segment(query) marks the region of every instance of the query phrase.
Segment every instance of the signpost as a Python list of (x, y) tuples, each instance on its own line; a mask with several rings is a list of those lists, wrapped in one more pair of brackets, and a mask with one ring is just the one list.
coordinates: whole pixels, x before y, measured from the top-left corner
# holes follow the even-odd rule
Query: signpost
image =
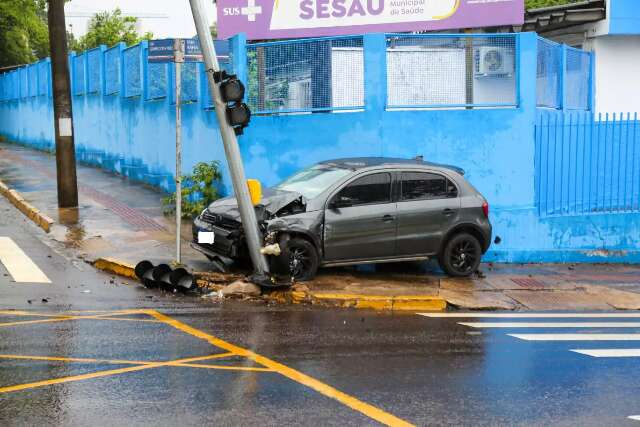
[(202, 54), (198, 40), (192, 39), (163, 39), (149, 41), (148, 54), (148, 62), (153, 63), (175, 63), (175, 97), (176, 119), (176, 171), (175, 175), (176, 189), (176, 262), (181, 265), (181, 233), (182, 199), (182, 161), (181, 156), (182, 152), (181, 129), (181, 78), (182, 64), (185, 62), (202, 62)]
[(361, 34), (367, 32), (396, 32), (456, 29), (522, 24), (524, 20), (524, 0), (217, 0), (217, 25), (219, 37), (225, 39), (239, 33), (246, 33), (248, 39), (294, 38)]

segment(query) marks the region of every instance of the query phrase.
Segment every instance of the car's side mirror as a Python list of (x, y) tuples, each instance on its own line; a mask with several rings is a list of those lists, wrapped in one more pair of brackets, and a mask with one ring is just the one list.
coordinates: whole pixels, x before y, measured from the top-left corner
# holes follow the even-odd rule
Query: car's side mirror
[(348, 207), (353, 205), (353, 199), (349, 197), (345, 196), (338, 195), (338, 196), (334, 198), (332, 202), (330, 204), (330, 208), (334, 209)]

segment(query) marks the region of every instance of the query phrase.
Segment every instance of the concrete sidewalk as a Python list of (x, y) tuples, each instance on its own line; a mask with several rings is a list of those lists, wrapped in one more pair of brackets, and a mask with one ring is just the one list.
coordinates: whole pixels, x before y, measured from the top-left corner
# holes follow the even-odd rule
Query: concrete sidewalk
[[(471, 279), (452, 279), (445, 276), (431, 263), (407, 263), (364, 267), (323, 269), (315, 281), (295, 286), (292, 290), (268, 293), (264, 297), (274, 301), (392, 310), (435, 310), (445, 308), (526, 310), (583, 310), (640, 309), (640, 266), (610, 265), (531, 265), (483, 264), (480, 275)], [(116, 258), (121, 265), (134, 265), (144, 258), (156, 262), (171, 262), (175, 257), (175, 227), (173, 218), (162, 215), (161, 200), (164, 194), (116, 175), (91, 167), (78, 165), (80, 208), (76, 210), (58, 210), (56, 202), (55, 158), (49, 154), (6, 143), (0, 143), (0, 180), (20, 193), (26, 201), (54, 220), (50, 235), (51, 242), (90, 263), (102, 258)], [(206, 259), (189, 247), (191, 223), (185, 220), (182, 237), (183, 261), (192, 271), (205, 272), (211, 267)], [(238, 275), (205, 275), (200, 282), (214, 291), (236, 279)]]
[[(122, 177), (88, 166), (78, 165), (79, 209), (57, 209), (55, 157), (47, 153), (31, 150), (14, 144), (0, 143), (0, 180), (17, 191), (31, 204), (55, 221), (49, 233), (54, 242), (72, 251), (77, 256), (89, 262), (105, 257), (116, 257), (120, 260), (134, 265), (142, 259), (149, 259), (155, 262), (168, 262), (175, 259), (175, 228), (174, 217), (164, 217), (161, 207), (161, 200), (166, 194), (132, 182)], [(183, 263), (194, 269), (205, 269), (208, 264), (204, 258), (189, 247), (191, 236), (191, 221), (183, 221)]]

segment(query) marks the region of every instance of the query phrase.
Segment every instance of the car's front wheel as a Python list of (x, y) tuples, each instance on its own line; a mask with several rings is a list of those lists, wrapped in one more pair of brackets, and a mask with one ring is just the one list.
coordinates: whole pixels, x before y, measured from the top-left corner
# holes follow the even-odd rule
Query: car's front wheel
[(456, 277), (467, 277), (474, 273), (478, 268), (481, 260), (482, 251), (480, 243), (477, 238), (470, 234), (462, 233), (454, 236), (448, 241), (439, 257), (439, 262), (440, 266), (448, 275)]
[(276, 267), (276, 272), (282, 274), (290, 274), (297, 281), (307, 281), (314, 278), (319, 266), (319, 257), (314, 245), (306, 239), (298, 237), (293, 237), (285, 241), (281, 241), (281, 254), (274, 259), (274, 263)]

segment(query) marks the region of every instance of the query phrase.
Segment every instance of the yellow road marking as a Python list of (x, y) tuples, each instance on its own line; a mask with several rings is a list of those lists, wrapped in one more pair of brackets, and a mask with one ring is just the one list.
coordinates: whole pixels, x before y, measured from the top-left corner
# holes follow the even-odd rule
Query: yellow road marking
[(49, 279), (15, 242), (10, 237), (0, 237), (0, 261), (5, 267), (15, 282), (36, 283), (52, 283)]
[(95, 319), (100, 320), (121, 321), (140, 322), (155, 323), (162, 323), (157, 320), (149, 319), (125, 318), (127, 317), (118, 318), (106, 317), (86, 316), (77, 317), (80, 319)]
[(266, 372), (275, 372), (269, 368), (249, 367), (237, 366), (215, 365), (194, 364), (188, 363), (181, 363), (174, 366), (199, 368), (221, 370), (245, 371)]
[(192, 327), (154, 310), (145, 310), (146, 313), (163, 322), (181, 331), (206, 341), (215, 346), (248, 358), (294, 381), (309, 387), (323, 395), (333, 399), (362, 414), (383, 424), (391, 426), (411, 426), (413, 425), (395, 416), (336, 389), (316, 379), (289, 367), (248, 350), (230, 343)]
[(51, 317), (47, 319), (24, 321), (19, 321), (4, 323), (0, 323), (0, 327), (14, 326), (28, 324), (44, 323), (86, 319), (93, 320), (105, 320), (128, 321), (134, 321), (158, 323), (160, 321), (149, 319), (119, 318), (109, 317), (114, 315), (139, 314), (140, 310), (130, 310), (128, 311), (115, 313), (111, 312), (103, 314), (88, 316), (75, 316), (71, 315), (67, 316), (63, 315), (41, 314), (11, 314), (17, 316), (34, 316)]
[(20, 325), (29, 324), (46, 323), (64, 321), (71, 320), (75, 318), (73, 317), (63, 317), (59, 318), (53, 318), (37, 320), (24, 321), (20, 321), (4, 323), (0, 323), (0, 327), (4, 327)]
[[(34, 360), (39, 361), (53, 361), (66, 362), (89, 363), (121, 364), (144, 365), (148, 365), (160, 363), (165, 363), (169, 366), (225, 370), (253, 371), (260, 372), (272, 372), (267, 368), (238, 366), (220, 365), (210, 365), (191, 363), (180, 363), (173, 361), (166, 362), (148, 361), (139, 361), (111, 359), (81, 358), (58, 357), (44, 356), (20, 355), (6, 354), (8, 355), (0, 355), (0, 359)], [(219, 359), (236, 355), (233, 353), (222, 353), (206, 356), (206, 360)]]
[(19, 355), (13, 355), (9, 354), (7, 355), (0, 355), (0, 359), (14, 359), (27, 360), (50, 361), (70, 362), (89, 363), (96, 363), (119, 364), (130, 364), (141, 365), (153, 363), (164, 363), (162, 362), (149, 362), (141, 361), (119, 360), (102, 359), (86, 358), (73, 358), (59, 357), (41, 356)]
[(136, 309), (130, 310), (106, 311), (71, 311), (59, 313), (50, 313), (30, 311), (10, 310), (0, 310), (0, 315), (14, 316), (19, 317), (25, 316), (42, 317), (58, 317), (77, 316), (78, 313), (98, 313), (96, 315), (104, 316), (105, 315), (114, 316), (132, 314), (144, 314), (143, 311)]
[(164, 362), (152, 362), (141, 365), (124, 368), (102, 371), (85, 374), (46, 380), (36, 382), (5, 387), (0, 387), (0, 393), (5, 393), (18, 391), (40, 387), (57, 384), (84, 380), (104, 377), (139, 371), (149, 369), (176, 365), (177, 364), (210, 359), (211, 355), (207, 356), (193, 357)]

